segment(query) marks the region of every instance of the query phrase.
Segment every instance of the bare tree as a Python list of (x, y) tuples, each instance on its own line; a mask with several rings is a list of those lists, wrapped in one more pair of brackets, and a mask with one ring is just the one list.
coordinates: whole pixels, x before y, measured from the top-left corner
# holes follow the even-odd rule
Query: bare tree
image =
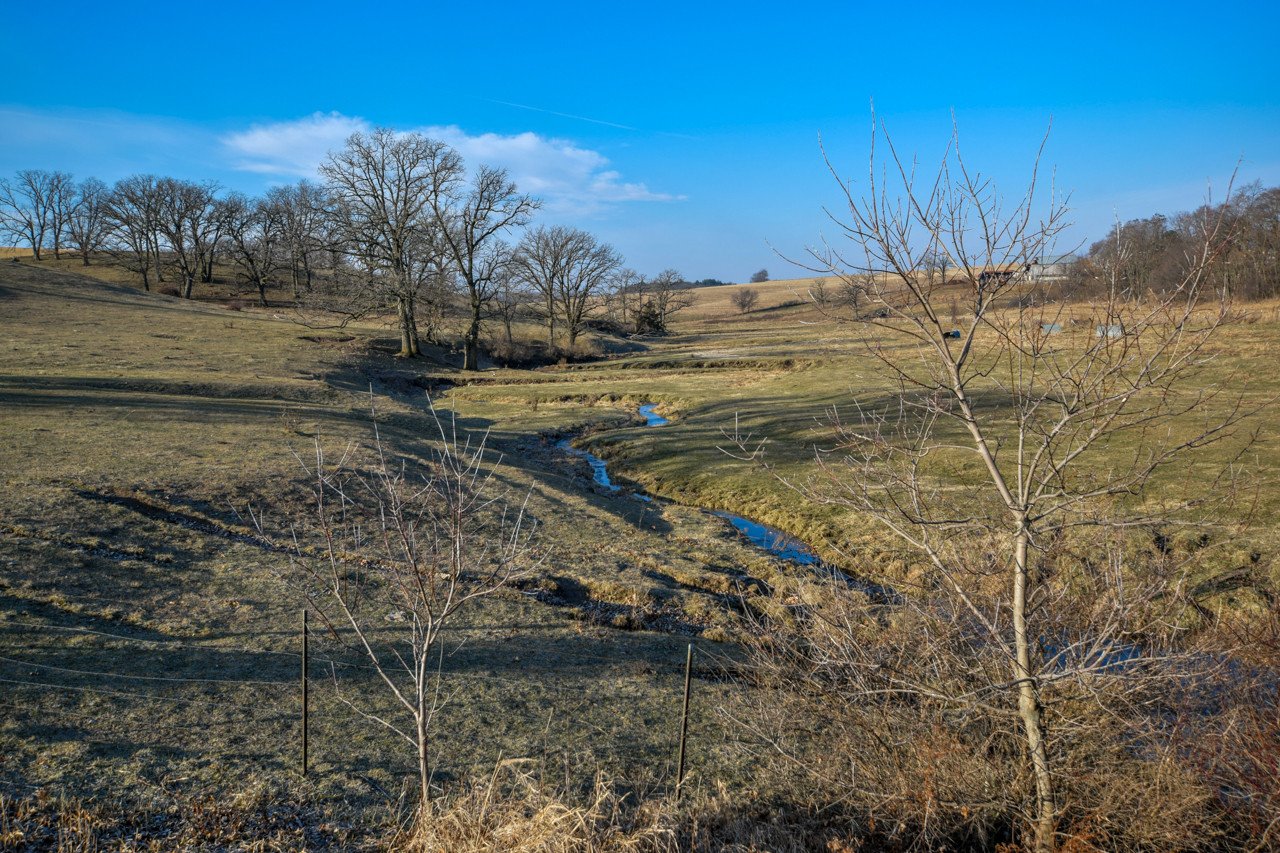
[(231, 193), (222, 202), (228, 253), (239, 277), (257, 290), (260, 305), (267, 307), (266, 289), (284, 263), (282, 245), (286, 240), (280, 208), (265, 200), (253, 200), (239, 193)]
[(761, 283), (769, 281), (769, 275), (768, 270), (762, 268), (753, 274), (749, 279), (750, 283)]
[(283, 247), (287, 255), (294, 299), (298, 299), (302, 289), (311, 290), (316, 263), (328, 241), (325, 231), (330, 218), (327, 211), (327, 199), (323, 189), (304, 179), (295, 185), (271, 188), (267, 194), (267, 200), (275, 209), (283, 230)]
[(108, 230), (107, 250), (116, 263), (140, 276), (145, 290), (150, 290), (150, 277), (153, 272), (161, 281), (160, 242), (160, 182), (156, 177), (149, 175), (137, 175), (116, 182), (107, 201), (104, 213)]
[(856, 318), (865, 299), (866, 291), (866, 282), (859, 278), (846, 278), (838, 282), (836, 298), (838, 304), (849, 309)]
[(652, 331), (663, 333), (667, 331), (671, 317), (692, 305), (694, 301), (694, 295), (685, 285), (682, 275), (675, 269), (665, 269), (651, 280), (647, 286), (647, 297), (645, 301), (646, 315), (651, 318), (647, 325), (652, 327), (641, 331)]
[(372, 723), (383, 726), (412, 748), (419, 777), (420, 819), (426, 820), (430, 812), (434, 717), (445, 702), (442, 633), (462, 610), (535, 567), (532, 549), (535, 525), (527, 518), (523, 504), (510, 504), (501, 492), (497, 461), (490, 455), (483, 437), (473, 438), (436, 416), (437, 444), (426, 462), (394, 459), (375, 430), (372, 446), (363, 451), (351, 448), (333, 465), (317, 442), (313, 463), (303, 463), (311, 483), (309, 517), (296, 519), (291, 532), (297, 548), (291, 559), (295, 579), (332, 633), (369, 664), (395, 707), (395, 714), (380, 714), (365, 699), (348, 697), (337, 671), (333, 676), (339, 699)]
[(62, 173), (52, 173), (42, 170), (22, 170), (17, 173), (14, 180), (0, 180), (0, 226), (7, 233), (31, 247), (35, 261), (42, 260), (42, 252), (51, 227), (51, 197)]
[(565, 247), (563, 241), (556, 239), (557, 228), (539, 227), (526, 232), (519, 244), (513, 260), (513, 271), (521, 283), (539, 296), (543, 318), (547, 331), (548, 349), (554, 352), (557, 314), (555, 283), (564, 264), (562, 253)]
[[(876, 312), (869, 323), (881, 331), (865, 345), (898, 388), (888, 403), (858, 400), (853, 419), (835, 419), (839, 445), (817, 457), (819, 476), (795, 487), (812, 499), (855, 510), (897, 537), (922, 561), (920, 627), (930, 639), (915, 650), (955, 677), (931, 680), (901, 675), (907, 669), (865, 660), (856, 667), (866, 702), (908, 696), (955, 714), (988, 714), (993, 721), (1016, 720), (1033, 794), (1027, 821), (1038, 851), (1054, 848), (1066, 770), (1089, 728), (1071, 710), (1100, 697), (1135, 674), (1187, 677), (1186, 667), (1169, 668), (1148, 603), (1177, 590), (1186, 576), (1161, 578), (1159, 593), (1137, 594), (1139, 583), (1127, 570), (1097, 574), (1060, 551), (1092, 529), (1115, 532), (1177, 520), (1179, 510), (1199, 505), (1191, 497), (1135, 502), (1156, 475), (1195, 450), (1225, 439), (1253, 409), (1200, 379), (1211, 357), (1210, 342), (1231, 315), (1223, 295), (1206, 284), (1225, 243), (1219, 219), (1204, 219), (1182, 274), (1159, 292), (1136, 293), (1117, 279), (1104, 299), (1078, 309), (1087, 323), (1069, 336), (1061, 332), (1065, 306), (1027, 307), (1018, 278), (983, 274), (1047, 256), (1066, 222), (1062, 200), (1042, 197), (1037, 161), (1024, 192), (1009, 202), (962, 158), (955, 138), (935, 175), (924, 176), (889, 147), (887, 187), (874, 152), (869, 184), (860, 196), (842, 181), (846, 209), (838, 220), (848, 244), (813, 252), (818, 267), (862, 287)], [(928, 256), (941, 255), (964, 282), (975, 310), (955, 338), (940, 306), (944, 283), (925, 269)], [(851, 640), (861, 628), (839, 619), (831, 630)], [(1056, 710), (1055, 738), (1046, 726), (1045, 707)]]
[(156, 223), (170, 262), (177, 271), (182, 282), (181, 297), (192, 299), (196, 279), (205, 279), (222, 227), (223, 213), (216, 196), (218, 185), (212, 182), (198, 183), (163, 177), (156, 184), (157, 210)]
[(90, 266), (90, 257), (104, 247), (109, 232), (108, 211), (110, 191), (103, 182), (95, 178), (88, 178), (79, 184), (67, 219), (66, 230), (68, 244), (80, 255), (84, 266)]
[(522, 277), (541, 295), (548, 318), (549, 344), (554, 347), (554, 331), (556, 315), (563, 319), (567, 337), (567, 351), (572, 354), (589, 312), (595, 306), (605, 287), (621, 264), (622, 259), (610, 245), (601, 243), (590, 233), (578, 229), (561, 226), (543, 227), (528, 231), (517, 248), (517, 265)]
[(921, 253), (919, 260), (921, 273), (930, 276), (934, 283), (938, 285), (944, 285), (949, 264), (946, 252), (940, 249), (934, 248)]
[(503, 325), (505, 343), (509, 353), (514, 344), (513, 324), (520, 312), (525, 309), (533, 295), (531, 291), (525, 287), (524, 280), (520, 277), (517, 264), (513, 263), (502, 271), (495, 280), (495, 295), (492, 303), (493, 311), (499, 318)]
[(814, 304), (826, 318), (838, 321), (859, 320), (867, 284), (860, 277), (849, 276), (845, 278), (818, 277), (811, 280), (805, 294), (808, 300)]
[(461, 180), (463, 166), (460, 157), (444, 143), (416, 134), (400, 134), (382, 127), (369, 134), (353, 133), (342, 151), (331, 152), (320, 168), (331, 204), (330, 224), (334, 232), (334, 243), (349, 255), (363, 271), (358, 286), (349, 292), (395, 305), (401, 341), (400, 356), (414, 357), (420, 354), (416, 309), (423, 278), (424, 256), (436, 257), (429, 247), (442, 245), (439, 222), (433, 216), (433, 199)]
[(807, 294), (810, 300), (822, 311), (829, 309), (833, 301), (833, 297), (827, 288), (827, 280), (824, 278), (815, 278), (811, 281), (807, 290)]
[(1277, 292), (1280, 275), (1280, 188), (1263, 189), (1261, 184), (1253, 181), (1217, 205), (1169, 216), (1157, 215), (1116, 224), (1108, 236), (1092, 245), (1083, 261), (1071, 264), (1066, 275), (1068, 286), (1077, 297), (1104, 293), (1113, 274), (1134, 289), (1158, 288), (1181, 275), (1187, 253), (1198, 241), (1198, 227), (1207, 215), (1221, 218), (1232, 237), (1214, 275), (1233, 296), (1250, 299), (1270, 297)]
[(734, 307), (738, 309), (740, 313), (747, 313), (755, 308), (759, 300), (759, 296), (758, 292), (749, 288), (740, 288), (734, 292), (731, 298), (731, 302)]
[(633, 323), (647, 282), (647, 278), (633, 269), (627, 268), (620, 271), (615, 278), (613, 288), (607, 299), (611, 312), (619, 324), (625, 327)]
[[(215, 197), (208, 215), (207, 225), (202, 235), (200, 278), (201, 283), (211, 283), (214, 279), (215, 265), (226, 256), (228, 251), (227, 230), (230, 214), (225, 199)], [(218, 191), (215, 185), (214, 192)]]
[(76, 184), (71, 173), (56, 171), (51, 174), (48, 193), (49, 232), (55, 259), (61, 259), (61, 251), (75, 203), (76, 191)]
[(510, 252), (500, 239), (508, 230), (526, 225), (540, 205), (533, 197), (519, 193), (505, 170), (481, 164), (474, 174), (464, 194), (457, 179), (439, 182), (433, 189), (429, 199), (441, 236), (442, 250), (464, 285), (469, 318), (464, 331), (463, 370), (477, 370), (479, 366), (479, 341), (485, 313), (496, 292), (496, 283), (505, 266), (511, 262)]

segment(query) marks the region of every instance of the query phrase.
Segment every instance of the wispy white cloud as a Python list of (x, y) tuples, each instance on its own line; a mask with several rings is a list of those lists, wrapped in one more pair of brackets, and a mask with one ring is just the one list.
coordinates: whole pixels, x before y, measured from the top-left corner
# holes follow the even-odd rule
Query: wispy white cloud
[(311, 177), (328, 152), (342, 147), (347, 138), (357, 132), (366, 132), (372, 128), (367, 121), (335, 112), (327, 113), (318, 112), (298, 120), (253, 125), (246, 130), (229, 133), (221, 137), (222, 143), (232, 156), (234, 169), (262, 174), (297, 177)]
[[(483, 163), (507, 169), (521, 190), (541, 197), (552, 213), (590, 213), (614, 203), (674, 201), (684, 197), (650, 190), (643, 182), (626, 181), (601, 152), (579, 146), (571, 141), (527, 132), (515, 134), (469, 133), (454, 124), (409, 129), (450, 144), (471, 165)], [(292, 177), (312, 176), (329, 151), (340, 148), (351, 133), (372, 129), (365, 119), (334, 113), (317, 113), (298, 120), (254, 125), (246, 130), (225, 134), (221, 139), (236, 169), (262, 174)]]
[(609, 168), (609, 159), (597, 151), (579, 146), (568, 140), (546, 137), (530, 132), (511, 135), (488, 133), (471, 135), (455, 125), (420, 127), (419, 132), (447, 143), (458, 151), (469, 164), (483, 163), (506, 168), (521, 189), (543, 198), (551, 210), (566, 213), (592, 211), (605, 204), (637, 201), (662, 202), (680, 200), (680, 196), (652, 191), (644, 183), (624, 181), (618, 171)]

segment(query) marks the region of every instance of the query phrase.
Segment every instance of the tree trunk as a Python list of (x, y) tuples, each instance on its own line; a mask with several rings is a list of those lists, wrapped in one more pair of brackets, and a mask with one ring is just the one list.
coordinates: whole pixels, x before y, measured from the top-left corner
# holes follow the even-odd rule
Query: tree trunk
[(163, 266), (162, 265), (158, 243), (153, 243), (152, 248), (153, 253), (152, 258), (154, 262), (155, 277), (157, 282), (164, 282)]
[(146, 292), (150, 292), (149, 271), (149, 262), (143, 265), (141, 270), (143, 287)]
[(183, 272), (183, 298), (192, 300), (195, 277), (194, 272)]
[(89, 253), (86, 249), (86, 251), (82, 252), (82, 256), (83, 266), (90, 267), (90, 260)]
[(260, 306), (266, 308), (268, 304), (265, 293), (266, 291), (266, 283), (264, 278), (259, 277), (257, 283), (257, 287), (259, 295)]
[(1015, 639), (1015, 675), (1018, 685), (1018, 713), (1022, 723), (1036, 787), (1036, 813), (1034, 825), (1034, 848), (1037, 853), (1050, 853), (1054, 848), (1054, 833), (1055, 819), (1052, 782), (1044, 737), (1042, 710), (1038, 680), (1032, 673), (1030, 644), (1027, 633), (1028, 532), (1025, 517), (1019, 517), (1015, 542), (1015, 574), (1012, 607), (1012, 617)]
[(418, 820), (424, 822), (429, 819), (431, 810), (430, 783), (430, 771), (428, 750), (429, 744), (429, 734), (427, 726), (428, 715), (423, 696), (420, 692), (418, 703), (418, 710), (416, 724), (416, 729), (418, 753), (418, 766), (420, 778), (420, 801)]
[(417, 357), (421, 353), (417, 333), (416, 323), (412, 303), (403, 297), (398, 299), (397, 304), (401, 333), (401, 349), (399, 353), (399, 357)]
[(479, 351), (479, 323), (474, 320), (467, 330), (464, 340), (464, 356), (462, 369), (469, 371), (479, 371), (478, 361)]
[(471, 305), (471, 315), (469, 324), (464, 337), (464, 356), (462, 370), (475, 371), (479, 370), (478, 362), (479, 354), (479, 339), (481, 327), (481, 316), (482, 304), (477, 300), (473, 298)]

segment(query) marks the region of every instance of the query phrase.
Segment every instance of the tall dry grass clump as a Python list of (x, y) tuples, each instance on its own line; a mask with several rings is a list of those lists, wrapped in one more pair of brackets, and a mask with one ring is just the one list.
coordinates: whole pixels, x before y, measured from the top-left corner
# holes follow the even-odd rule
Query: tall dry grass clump
[(462, 787), (434, 802), (429, 821), (406, 820), (405, 828), (388, 838), (389, 849), (429, 853), (686, 853), (799, 853), (814, 850), (848, 853), (865, 848), (851, 827), (828, 814), (792, 803), (780, 803), (720, 786), (710, 791), (690, 791), (679, 801), (660, 791), (642, 793), (621, 781), (598, 773), (590, 784), (579, 787), (549, 781), (530, 759), (500, 762), (487, 780)]
[(391, 840), (391, 847), (407, 851), (475, 853), (500, 850), (515, 853), (567, 853), (577, 851), (676, 851), (676, 832), (670, 816), (658, 802), (636, 805), (634, 800), (620, 794), (599, 775), (590, 790), (580, 797), (570, 797), (564, 790), (548, 785), (522, 761), (499, 762), (489, 780), (468, 786), (436, 803), (428, 820), (418, 820)]

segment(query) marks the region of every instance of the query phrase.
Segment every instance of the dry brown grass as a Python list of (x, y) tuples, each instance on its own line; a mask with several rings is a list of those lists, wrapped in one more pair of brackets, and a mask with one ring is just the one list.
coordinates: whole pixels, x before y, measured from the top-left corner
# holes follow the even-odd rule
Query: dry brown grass
[[(736, 510), (813, 539), (828, 532), (865, 574), (899, 575), (902, 555), (875, 546), (875, 534), (855, 520), (796, 505), (778, 483), (717, 450), (734, 418), (773, 440), (791, 471), (802, 474), (824, 432), (815, 418), (826, 405), (884, 385), (846, 327), (807, 322), (819, 314), (801, 306), (740, 317), (727, 300), (720, 316), (712, 300), (680, 317), (675, 334), (623, 359), (537, 371), (492, 371), (466, 378), (437, 363), (399, 364), (368, 346), (378, 330), (356, 329), (356, 340), (324, 344), (248, 305), (242, 312), (142, 294), (5, 262), (43, 281), (6, 279), (0, 357), (0, 509), (6, 525), (0, 545), (0, 650), (10, 657), (63, 667), (196, 676), (217, 665), (222, 675), (290, 680), (297, 675), (291, 659), (236, 654), (236, 646), (276, 653), (294, 650), (296, 611), (257, 548), (106, 502), (113, 497), (146, 498), (161, 513), (234, 522), (226, 498), (267, 497), (295, 471), (287, 448), (351, 437), (366, 425), (368, 384), (375, 381), (386, 434), (409, 450), (422, 450), (421, 381), (467, 379), (440, 402), (475, 428), (489, 428), (510, 452), (513, 488), (535, 485), (533, 508), (558, 546), (548, 573), (583, 591), (583, 607), (609, 599), (645, 610), (662, 607), (716, 629), (740, 577), (762, 579), (784, 595), (801, 593), (776, 564), (740, 545), (720, 521), (689, 507), (647, 505), (594, 492), (585, 466), (565, 459), (541, 435), (607, 425), (596, 449), (611, 459), (611, 470), (684, 502)], [(800, 815), (819, 789), (797, 787), (799, 805), (770, 807), (765, 794), (799, 779), (759, 764), (710, 708), (763, 700), (734, 680), (699, 681), (694, 724), (702, 785), (727, 782), (733, 795), (693, 797), (679, 810), (657, 797), (643, 807), (616, 785), (531, 788), (504, 770), (499, 793), (465, 784), (473, 772), (487, 779), (496, 753), (532, 755), (589, 749), (650, 788), (668, 772), (684, 639), (655, 633), (611, 631), (515, 594), (478, 618), (450, 665), (467, 689), (446, 719), (457, 792), (440, 804), (438, 832), (462, 849), (501, 849), (509, 823), (536, 837), (537, 822), (558, 828), (590, 849), (662, 849), (668, 829), (685, 849), (854, 849), (849, 833), (807, 828)], [(159, 719), (152, 704), (15, 687), (0, 695), (0, 749), (5, 773), (30, 785), (107, 787), (164, 774), (233, 790), (258, 774), (277, 781), (293, 773), (294, 700), (266, 706), (256, 693), (175, 692), (175, 696), (220, 702), (214, 720), (204, 706), (175, 703)], [(980, 820), (955, 794), (980, 797), (990, 758), (951, 732), (918, 726), (895, 790), (907, 802), (934, 804), (933, 819), (964, 827)], [(357, 774), (393, 791), (404, 756), (320, 699), (312, 719), (321, 795), (366, 808), (372, 795)], [(1224, 342), (1222, 378), (1246, 375), (1258, 394), (1272, 393), (1278, 307), (1265, 303)], [(1134, 774), (1092, 818), (1080, 820), (1077, 850), (1106, 845), (1107, 820), (1155, 821), (1140, 799), (1143, 789), (1200, 792), (1175, 776)], [(200, 644), (187, 654), (54, 632), (74, 625)], [(1251, 564), (1251, 542), (1219, 549), (1263, 586), (1276, 570), (1269, 550)], [(656, 431), (629, 419), (636, 403), (657, 400), (673, 423)], [(232, 712), (237, 701), (280, 715), (280, 721), (251, 728)], [(787, 282), (767, 282), (764, 305), (796, 298)], [(1253, 602), (1229, 589), (1206, 602), (1215, 611)], [(832, 788), (825, 802), (855, 814), (847, 789)], [(1273, 489), (1259, 496), (1265, 518), (1277, 510)], [(1255, 464), (1273, 469), (1280, 457), (1263, 452)], [(759, 594), (752, 606), (790, 606)], [(832, 717), (821, 704), (806, 709), (816, 719)], [(489, 798), (483, 823), (473, 808)], [(892, 834), (886, 817), (875, 832)]]
[[(408, 365), (370, 345), (379, 333), (354, 329), (351, 342), (318, 341), (316, 332), (247, 308), (241, 312), (155, 296), (21, 263), (0, 265), (0, 657), (0, 678), (28, 683), (0, 685), (0, 781), (91, 796), (116, 788), (134, 790), (139, 778), (181, 778), (184, 786), (234, 790), (250, 779), (286, 780), (296, 769), (298, 598), (279, 581), (285, 557), (236, 538), (246, 506), (283, 508), (300, 468), (291, 451), (308, 452), (317, 436), (332, 449), (370, 437), (369, 392), (373, 385), (383, 437), (405, 453), (423, 455), (431, 449), (422, 378), (455, 373), (428, 360)], [(530, 510), (555, 548), (546, 572), (582, 594), (565, 603), (547, 604), (519, 592), (486, 604), (453, 638), (445, 669), (460, 693), (442, 715), (441, 772), (459, 779), (491, 769), (496, 755), (575, 755), (588, 743), (629, 779), (665, 775), (674, 757), (672, 715), (679, 705), (685, 637), (609, 629), (618, 607), (602, 608), (586, 582), (599, 581), (601, 592), (643, 604), (625, 627), (669, 624), (646, 616), (663, 612), (686, 626), (692, 614), (718, 615), (715, 597), (657, 575), (652, 566), (744, 563), (752, 553), (693, 514), (684, 529), (706, 524), (703, 549), (668, 538), (679, 513), (593, 492), (589, 473), (537, 433), (628, 417), (623, 409), (603, 405), (595, 409), (545, 406), (517, 424), (459, 412), (461, 429), (486, 429), (508, 462), (503, 482), (517, 494), (531, 490)], [(398, 743), (357, 719), (322, 681), (312, 690), (312, 761), (318, 796), (367, 807), (378, 798), (372, 785), (391, 790), (411, 762)], [(730, 685), (707, 683), (690, 729), (712, 740), (710, 707), (738, 692)], [(706, 772), (741, 778), (740, 755), (708, 749)], [(281, 687), (148, 681), (147, 677), (208, 678), (278, 681)], [(379, 690), (356, 671), (350, 690), (376, 697)], [(345, 660), (345, 648), (322, 649), (319, 637), (312, 652)], [(108, 673), (111, 683), (76, 671)]]
[(514, 853), (569, 853), (573, 851), (653, 851), (659, 853), (676, 850), (676, 833), (671, 816), (658, 800), (635, 806), (635, 800), (620, 794), (600, 777), (576, 804), (525, 768), (532, 761), (520, 760), (499, 762), (488, 782), (470, 786), (452, 798), (435, 804), (434, 814), (420, 820), (407, 831), (392, 838), (390, 847), (407, 851), (474, 853), (505, 850)]
[(853, 826), (830, 814), (823, 816), (797, 802), (762, 803), (721, 789), (687, 797), (683, 802), (659, 792), (644, 794), (597, 773), (593, 784), (574, 790), (547, 781), (528, 760), (499, 762), (488, 781), (474, 784), (436, 802), (436, 810), (428, 819), (390, 837), (388, 848), (416, 853), (687, 853), (799, 853), (816, 850), (844, 853), (885, 848), (865, 845), (866, 827)]
[(692, 289), (694, 301), (691, 307), (677, 316), (677, 323), (685, 323), (715, 318), (736, 316), (742, 312), (732, 302), (735, 294), (743, 290), (757, 293), (758, 299), (751, 314), (766, 316), (780, 306), (798, 302), (810, 302), (809, 291), (816, 279), (824, 281), (828, 290), (836, 287), (839, 281), (836, 277), (822, 276), (753, 283), (724, 285)]
[(229, 796), (200, 795), (175, 797), (160, 793), (149, 799), (87, 800), (55, 794), (44, 788), (22, 797), (0, 793), (0, 851), (57, 851), (61, 853), (153, 853), (158, 851), (231, 850), (259, 853), (290, 850), (374, 850), (368, 829), (354, 826), (347, 815), (335, 815), (300, 801), (287, 792), (257, 787)]

